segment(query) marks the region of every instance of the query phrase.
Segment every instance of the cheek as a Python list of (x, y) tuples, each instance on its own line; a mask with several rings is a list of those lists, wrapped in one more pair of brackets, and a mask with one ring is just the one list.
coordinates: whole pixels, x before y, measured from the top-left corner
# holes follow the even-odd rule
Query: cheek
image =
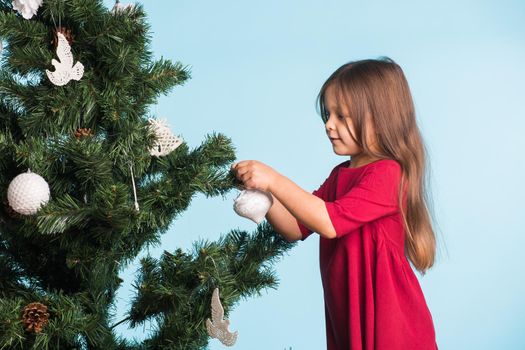
[(356, 144), (356, 143), (352, 135), (345, 127), (344, 130), (341, 131), (340, 136), (345, 143), (350, 144)]
[(347, 152), (354, 153), (358, 153), (362, 151), (358, 144), (357, 143), (349, 132), (345, 130), (344, 134), (340, 135), (341, 139), (341, 143), (339, 143), (349, 151)]

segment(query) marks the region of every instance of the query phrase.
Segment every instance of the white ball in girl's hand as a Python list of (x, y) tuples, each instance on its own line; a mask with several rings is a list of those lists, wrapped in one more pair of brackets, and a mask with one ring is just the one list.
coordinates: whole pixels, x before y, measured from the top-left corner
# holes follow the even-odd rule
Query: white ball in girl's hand
[(40, 207), (48, 202), (50, 197), (50, 191), (48, 183), (39, 175), (28, 171), (17, 176), (10, 182), (8, 189), (8, 202), (12, 209), (21, 214), (26, 215), (31, 215), (36, 213)]
[(269, 210), (273, 203), (273, 199), (270, 193), (254, 189), (250, 189), (246, 190), (243, 190), (234, 201), (234, 211), (240, 216), (248, 218), (258, 224), (264, 219), (266, 214)]

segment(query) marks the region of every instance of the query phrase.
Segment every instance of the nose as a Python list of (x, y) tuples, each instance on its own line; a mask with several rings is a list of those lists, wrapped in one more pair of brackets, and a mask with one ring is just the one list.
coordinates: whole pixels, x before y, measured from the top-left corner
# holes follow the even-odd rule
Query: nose
[(335, 130), (334, 123), (333, 125), (332, 118), (329, 117), (325, 123), (325, 128), (327, 132), (331, 130)]

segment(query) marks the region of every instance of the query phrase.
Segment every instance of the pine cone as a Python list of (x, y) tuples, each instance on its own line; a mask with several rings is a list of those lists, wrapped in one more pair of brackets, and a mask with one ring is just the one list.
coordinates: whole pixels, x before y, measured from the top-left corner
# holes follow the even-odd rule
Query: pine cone
[(58, 40), (57, 33), (58, 32), (62, 33), (67, 40), (70, 46), (71, 46), (74, 40), (71, 30), (65, 27), (57, 27), (53, 34), (53, 38), (51, 42), (51, 43), (56, 50), (56, 48), (58, 44)]
[(47, 311), (47, 306), (38, 302), (33, 302), (24, 307), (22, 317), (22, 321), (26, 330), (30, 332), (39, 333), (41, 332), (43, 327), (47, 325), (49, 317), (49, 313)]
[(74, 136), (78, 139), (93, 136), (93, 133), (91, 129), (89, 128), (79, 128), (74, 132)]

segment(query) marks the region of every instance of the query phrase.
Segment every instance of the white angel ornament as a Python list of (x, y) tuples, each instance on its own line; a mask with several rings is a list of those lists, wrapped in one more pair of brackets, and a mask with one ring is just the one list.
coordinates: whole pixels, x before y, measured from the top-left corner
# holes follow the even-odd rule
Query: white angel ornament
[(208, 319), (206, 321), (206, 325), (208, 333), (211, 337), (216, 338), (221, 341), (224, 345), (229, 346), (233, 346), (237, 340), (238, 332), (236, 331), (232, 333), (228, 330), (229, 324), (229, 320), (223, 320), (224, 314), (224, 310), (221, 304), (219, 296), (219, 289), (215, 288), (213, 292), (211, 305), (212, 309), (212, 320)]
[(71, 52), (71, 48), (67, 40), (63, 34), (59, 32), (57, 32), (58, 43), (56, 51), (59, 62), (53, 58), (51, 64), (56, 68), (54, 72), (47, 70), (46, 71), (47, 76), (54, 85), (61, 86), (66, 85), (71, 79), (80, 80), (84, 72), (84, 67), (82, 63), (78, 62), (73, 66), (73, 56)]

